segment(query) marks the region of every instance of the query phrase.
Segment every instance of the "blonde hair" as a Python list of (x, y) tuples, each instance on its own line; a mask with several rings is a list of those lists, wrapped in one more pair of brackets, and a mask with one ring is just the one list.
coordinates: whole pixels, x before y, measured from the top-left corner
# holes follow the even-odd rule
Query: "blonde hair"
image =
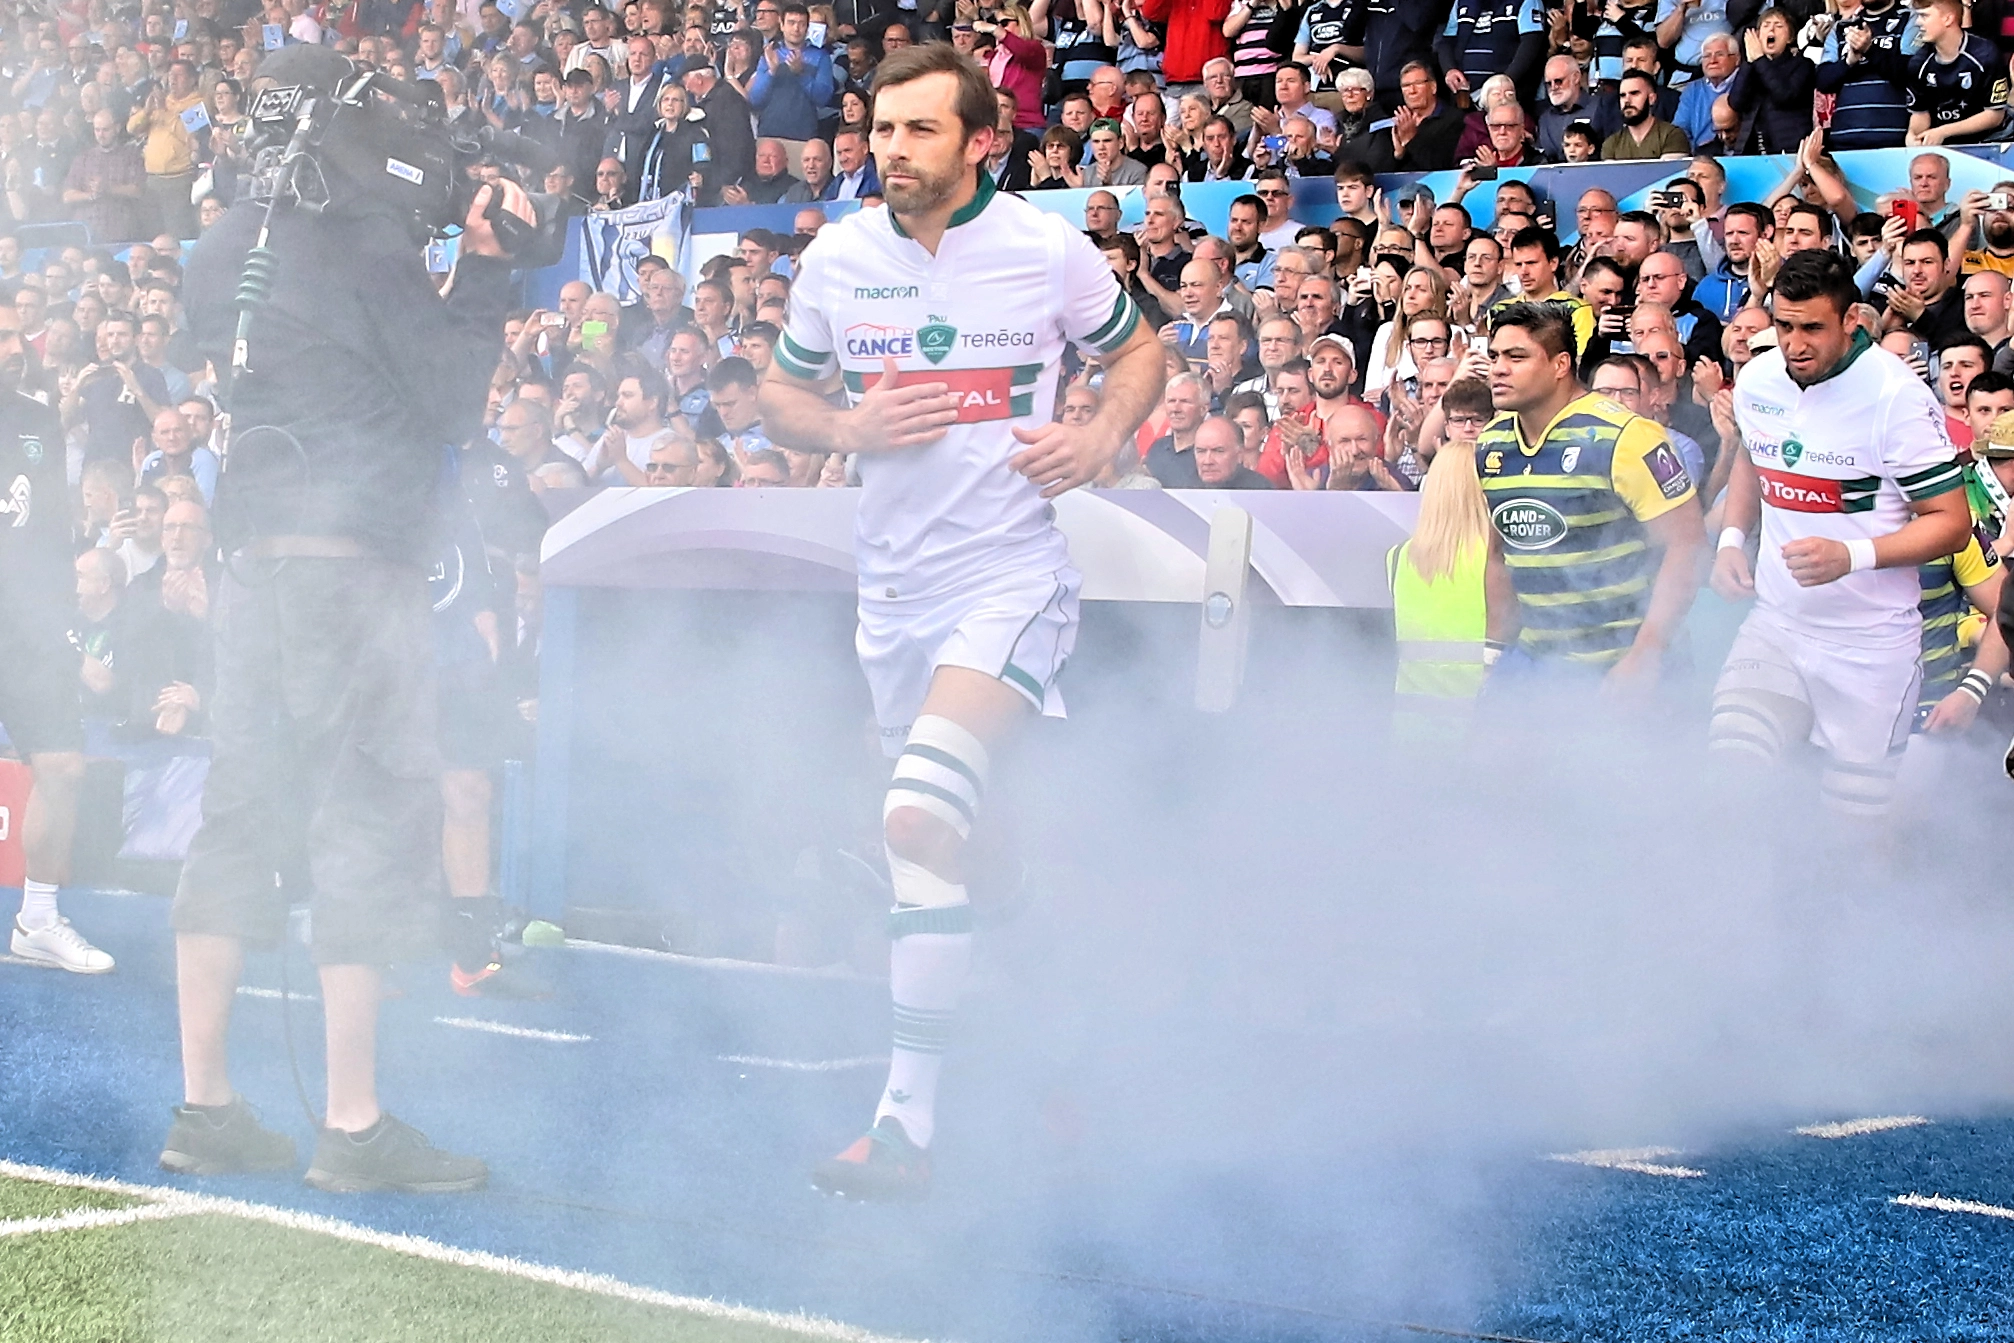
[(1475, 547), (1486, 547), (1491, 524), (1487, 502), (1479, 481), (1473, 448), (1448, 441), (1435, 453), (1419, 489), (1420, 501), (1416, 526), (1405, 556), (1422, 579), (1430, 581), (1451, 576), (1458, 565), (1472, 555)]
[[(1414, 265), (1402, 276), (1397, 306), (1392, 323), (1393, 332), (1383, 352), (1386, 369), (1397, 369), (1411, 335), (1412, 322), (1423, 319), (1432, 319), (1449, 322), (1451, 336), (1452, 328), (1448, 305), (1451, 288), (1444, 272), (1439, 266)], [(1403, 284), (1417, 274), (1426, 280), (1433, 294), (1428, 306), (1408, 317), (1403, 310)]]

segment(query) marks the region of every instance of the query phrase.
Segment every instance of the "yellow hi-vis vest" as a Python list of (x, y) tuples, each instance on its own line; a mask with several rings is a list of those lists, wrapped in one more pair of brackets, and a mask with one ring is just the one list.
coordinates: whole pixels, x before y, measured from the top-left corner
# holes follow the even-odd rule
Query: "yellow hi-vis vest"
[(1395, 683), (1396, 707), (1402, 711), (1431, 712), (1464, 709), (1477, 696), (1484, 679), (1484, 642), (1486, 631), (1485, 572), (1488, 546), (1476, 543), (1460, 558), (1451, 574), (1434, 580), (1424, 579), (1409, 560), (1410, 540), (1388, 552), (1387, 565), (1393, 597), (1398, 659)]

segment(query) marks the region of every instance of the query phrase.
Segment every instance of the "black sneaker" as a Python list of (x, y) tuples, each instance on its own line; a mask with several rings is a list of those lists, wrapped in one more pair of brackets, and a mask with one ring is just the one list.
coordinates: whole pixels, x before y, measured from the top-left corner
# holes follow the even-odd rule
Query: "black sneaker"
[(818, 1164), (811, 1177), (814, 1188), (832, 1195), (870, 1201), (909, 1202), (923, 1199), (930, 1189), (931, 1169), (927, 1152), (913, 1144), (894, 1116), (882, 1116), (871, 1131), (838, 1155)]
[(235, 1173), (272, 1172), (291, 1169), (296, 1161), (296, 1147), (291, 1137), (263, 1128), (254, 1109), (239, 1096), (224, 1107), (173, 1106), (174, 1121), (157, 1164), (164, 1170), (185, 1175), (210, 1176)]
[(356, 1135), (323, 1128), (312, 1162), (304, 1178), (308, 1185), (328, 1192), (349, 1193), (369, 1192), (452, 1193), (480, 1190), (487, 1184), (487, 1167), (480, 1159), (456, 1155), (434, 1148), (420, 1132), (387, 1113), (371, 1129)]

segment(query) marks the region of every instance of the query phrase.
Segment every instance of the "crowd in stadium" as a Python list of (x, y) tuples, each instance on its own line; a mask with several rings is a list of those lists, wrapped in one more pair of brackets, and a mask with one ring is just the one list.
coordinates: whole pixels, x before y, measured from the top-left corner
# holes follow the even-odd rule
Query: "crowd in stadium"
[[(1415, 490), (1442, 445), (1481, 429), (1487, 314), (1519, 296), (1570, 303), (1582, 382), (1664, 427), (1710, 506), (1728, 477), (1732, 377), (1772, 335), (1761, 302), (1786, 256), (1834, 248), (1858, 265), (1868, 332), (1914, 365), (1944, 403), (1961, 446), (2014, 406), (2009, 287), (2014, 271), (2014, 185), (1954, 194), (1943, 145), (1989, 140), (2006, 130), (2014, 19), (1991, 0), (1771, 8), (1697, 0), (1550, 7), (1537, 0), (1310, 0), (1300, 3), (905, 0), (803, 5), (790, 0), (631, 0), (617, 11), (559, 0), (361, 0), (89, 4), (19, 15), (0, 75), (4, 209), (15, 225), (82, 220), (91, 243), (30, 249), (0, 237), (0, 270), (34, 359), (29, 388), (62, 411), (82, 539), (85, 677), (98, 713), (140, 731), (196, 731), (202, 700), (207, 513), (228, 439), (214, 376), (183, 328), (183, 248), (242, 194), (247, 98), (264, 51), (327, 42), (363, 66), (437, 84), (453, 118), (520, 132), (545, 144), (556, 163), (538, 184), (580, 212), (618, 210), (678, 192), (700, 205), (800, 203), (791, 234), (754, 227), (688, 277), (656, 256), (639, 264), (630, 303), (578, 279), (504, 326), (482, 458), (537, 492), (584, 485), (846, 486), (847, 458), (770, 444), (756, 402), (788, 315), (793, 258), (828, 221), (827, 202), (879, 201), (868, 137), (875, 63), (909, 43), (946, 39), (977, 58), (997, 86), (999, 136), (983, 169), (1002, 191), (1090, 188), (1081, 222), (1165, 345), (1170, 375), (1162, 406), (1097, 483), (1100, 487)], [(1600, 186), (1555, 202), (1498, 170), (1537, 164), (1670, 159), (1651, 209), (1626, 211)], [(1863, 211), (1832, 151), (1919, 145), (1907, 181)], [(1794, 153), (1797, 169), (1762, 201), (1728, 200), (1723, 158)], [(1187, 183), (1248, 182), (1214, 236), (1183, 207)], [(1060, 390), (1056, 415), (1088, 421), (1100, 397), (1094, 358)], [(1379, 174), (1458, 168), (1453, 192), (1379, 190)], [(535, 566), (519, 554), (502, 561), (535, 622)], [(1308, 210), (1307, 179), (1331, 180), (1339, 216)], [(1142, 188), (1141, 223), (1122, 229), (1119, 189)], [(1486, 230), (1470, 218), (1479, 192), (1490, 197)]]
[[(1997, 623), (2014, 471), (2014, 186), (1960, 148), (2008, 135), (2014, 12), (2003, 0), (1563, 0), (841, 0), (621, 0), (19, 0), (0, 55), (0, 364), (21, 390), (0, 447), (23, 462), (0, 516), (29, 522), (29, 489), (71, 490), (72, 536), (53, 535), (55, 592), (74, 556), (76, 615), (44, 630), (44, 750), (25, 745), (46, 814), (77, 815), (71, 651), (92, 755), (208, 734), (216, 747), (176, 906), (186, 1093), (162, 1161), (198, 1173), (292, 1162), (228, 1087), (225, 1042), (243, 942), (279, 910), (263, 870), (242, 880), (280, 769), (268, 738), (338, 721), (295, 709), (294, 663), (332, 656), (302, 625), (338, 608), (358, 649), (397, 644), (379, 696), (336, 695), (427, 761), (402, 771), (329, 729), (330, 758), (354, 764), (357, 842), (417, 841), (413, 893), (432, 886), (435, 731), (453, 989), (469, 996), (544, 997), (550, 989), (505, 953), (490, 830), (498, 771), (529, 754), (541, 641), (539, 554), (553, 492), (605, 487), (861, 488), (862, 553), (922, 553), (896, 536), (997, 537), (1010, 513), (1042, 549), (1027, 620), (975, 583), (944, 642), (1001, 632), (1000, 656), (955, 663), (921, 650), (915, 565), (863, 580), (860, 649), (894, 768), (880, 854), (894, 898), (895, 1134), (848, 1147), (817, 1179), (844, 1188), (899, 1148), (897, 1193), (927, 1184), (930, 1096), (971, 933), (958, 855), (1009, 700), (1044, 710), (1075, 640), (1077, 585), (1050, 496), (1091, 488), (1418, 492), (1417, 525), (1387, 557), (1396, 644), (1394, 735), (1465, 733), (1477, 706), (1538, 682), (1627, 703), (1655, 700), (1685, 663), (1701, 584), (1749, 609), (1715, 682), (1706, 744), (1741, 789), (1809, 743), (1821, 749), (1820, 799), (1851, 825), (1886, 815), (1914, 740), (1965, 735), (2007, 676), (2014, 611)], [(261, 70), (325, 97), (364, 71), (413, 82), (489, 151), (457, 238), (425, 248), (379, 207), (307, 215), (346, 236), (353, 287), (253, 294), (258, 334), (231, 342), (260, 165), (285, 118), (260, 112)], [(34, 824), (13, 955), (85, 974), (114, 966), (57, 912), (69, 832)], [(372, 1037), (383, 953), (324, 916), (314, 918), (331, 1041)], [(923, 305), (916, 273), (948, 302), (955, 278), (1017, 315), (996, 333), (899, 310), (908, 369), (853, 344), (878, 303)], [(523, 185), (580, 225), (580, 268), (519, 277), (543, 305), (506, 312)], [(331, 1046), (330, 1119), (316, 1161), (407, 1131), (377, 1109), (370, 1058)], [(323, 1188), (477, 1188), (482, 1163), (432, 1152), (407, 1176), (325, 1176)], [(470, 414), (433, 421), (412, 377), (436, 354)], [(431, 618), (419, 600), (418, 532), (438, 531)], [(1849, 152), (1883, 149), (1895, 181), (1848, 180)], [(300, 474), (250, 446), (286, 420)], [(423, 908), (375, 880), (366, 894), (419, 929)], [(280, 354), (227, 385), (224, 349)], [(378, 323), (404, 299), (447, 326)], [(1046, 245), (1052, 293), (1018, 286)], [(956, 228), (993, 266), (938, 249)], [(1750, 155), (1790, 165), (1760, 193)], [(1009, 344), (1042, 361), (985, 368)], [(931, 195), (920, 167), (950, 145)], [(271, 562), (264, 589), (231, 565)], [(378, 640), (387, 605), (412, 617)]]

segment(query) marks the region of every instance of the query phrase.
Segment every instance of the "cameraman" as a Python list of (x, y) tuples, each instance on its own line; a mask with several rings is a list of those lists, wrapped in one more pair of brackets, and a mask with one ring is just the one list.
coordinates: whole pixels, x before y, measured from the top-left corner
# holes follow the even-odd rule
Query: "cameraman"
[[(437, 496), (451, 467), (446, 447), (476, 434), (510, 296), (507, 256), (483, 213), (494, 190), (511, 212), (530, 220), (530, 201), (508, 180), (480, 188), (464, 224), (457, 267), (443, 298), (425, 268), (411, 223), (321, 154), (330, 202), (320, 215), (282, 204), (271, 221), (276, 280), (250, 326), (249, 368), (226, 389), (235, 432), (218, 502), (218, 531), (229, 560), (219, 594), (212, 761), (202, 817), (174, 903), (185, 1094), (160, 1158), (163, 1167), (195, 1175), (292, 1167), (292, 1141), (263, 1128), (229, 1081), (226, 1035), (245, 943), (276, 944), (286, 927), (288, 894), (305, 889), (328, 1038), (326, 1114), (306, 1182), (326, 1190), (466, 1191), (487, 1182), (482, 1161), (441, 1151), (378, 1106), (375, 1049), (381, 967), (435, 948), (441, 900), (441, 807), (427, 567)], [(198, 242), (186, 273), (191, 330), (215, 368), (229, 368), (237, 317), (233, 296), (266, 208), (262, 200), (238, 204)], [(260, 78), (326, 96), (350, 66), (329, 48), (300, 45), (270, 54)], [(329, 142), (359, 130), (338, 117)]]

